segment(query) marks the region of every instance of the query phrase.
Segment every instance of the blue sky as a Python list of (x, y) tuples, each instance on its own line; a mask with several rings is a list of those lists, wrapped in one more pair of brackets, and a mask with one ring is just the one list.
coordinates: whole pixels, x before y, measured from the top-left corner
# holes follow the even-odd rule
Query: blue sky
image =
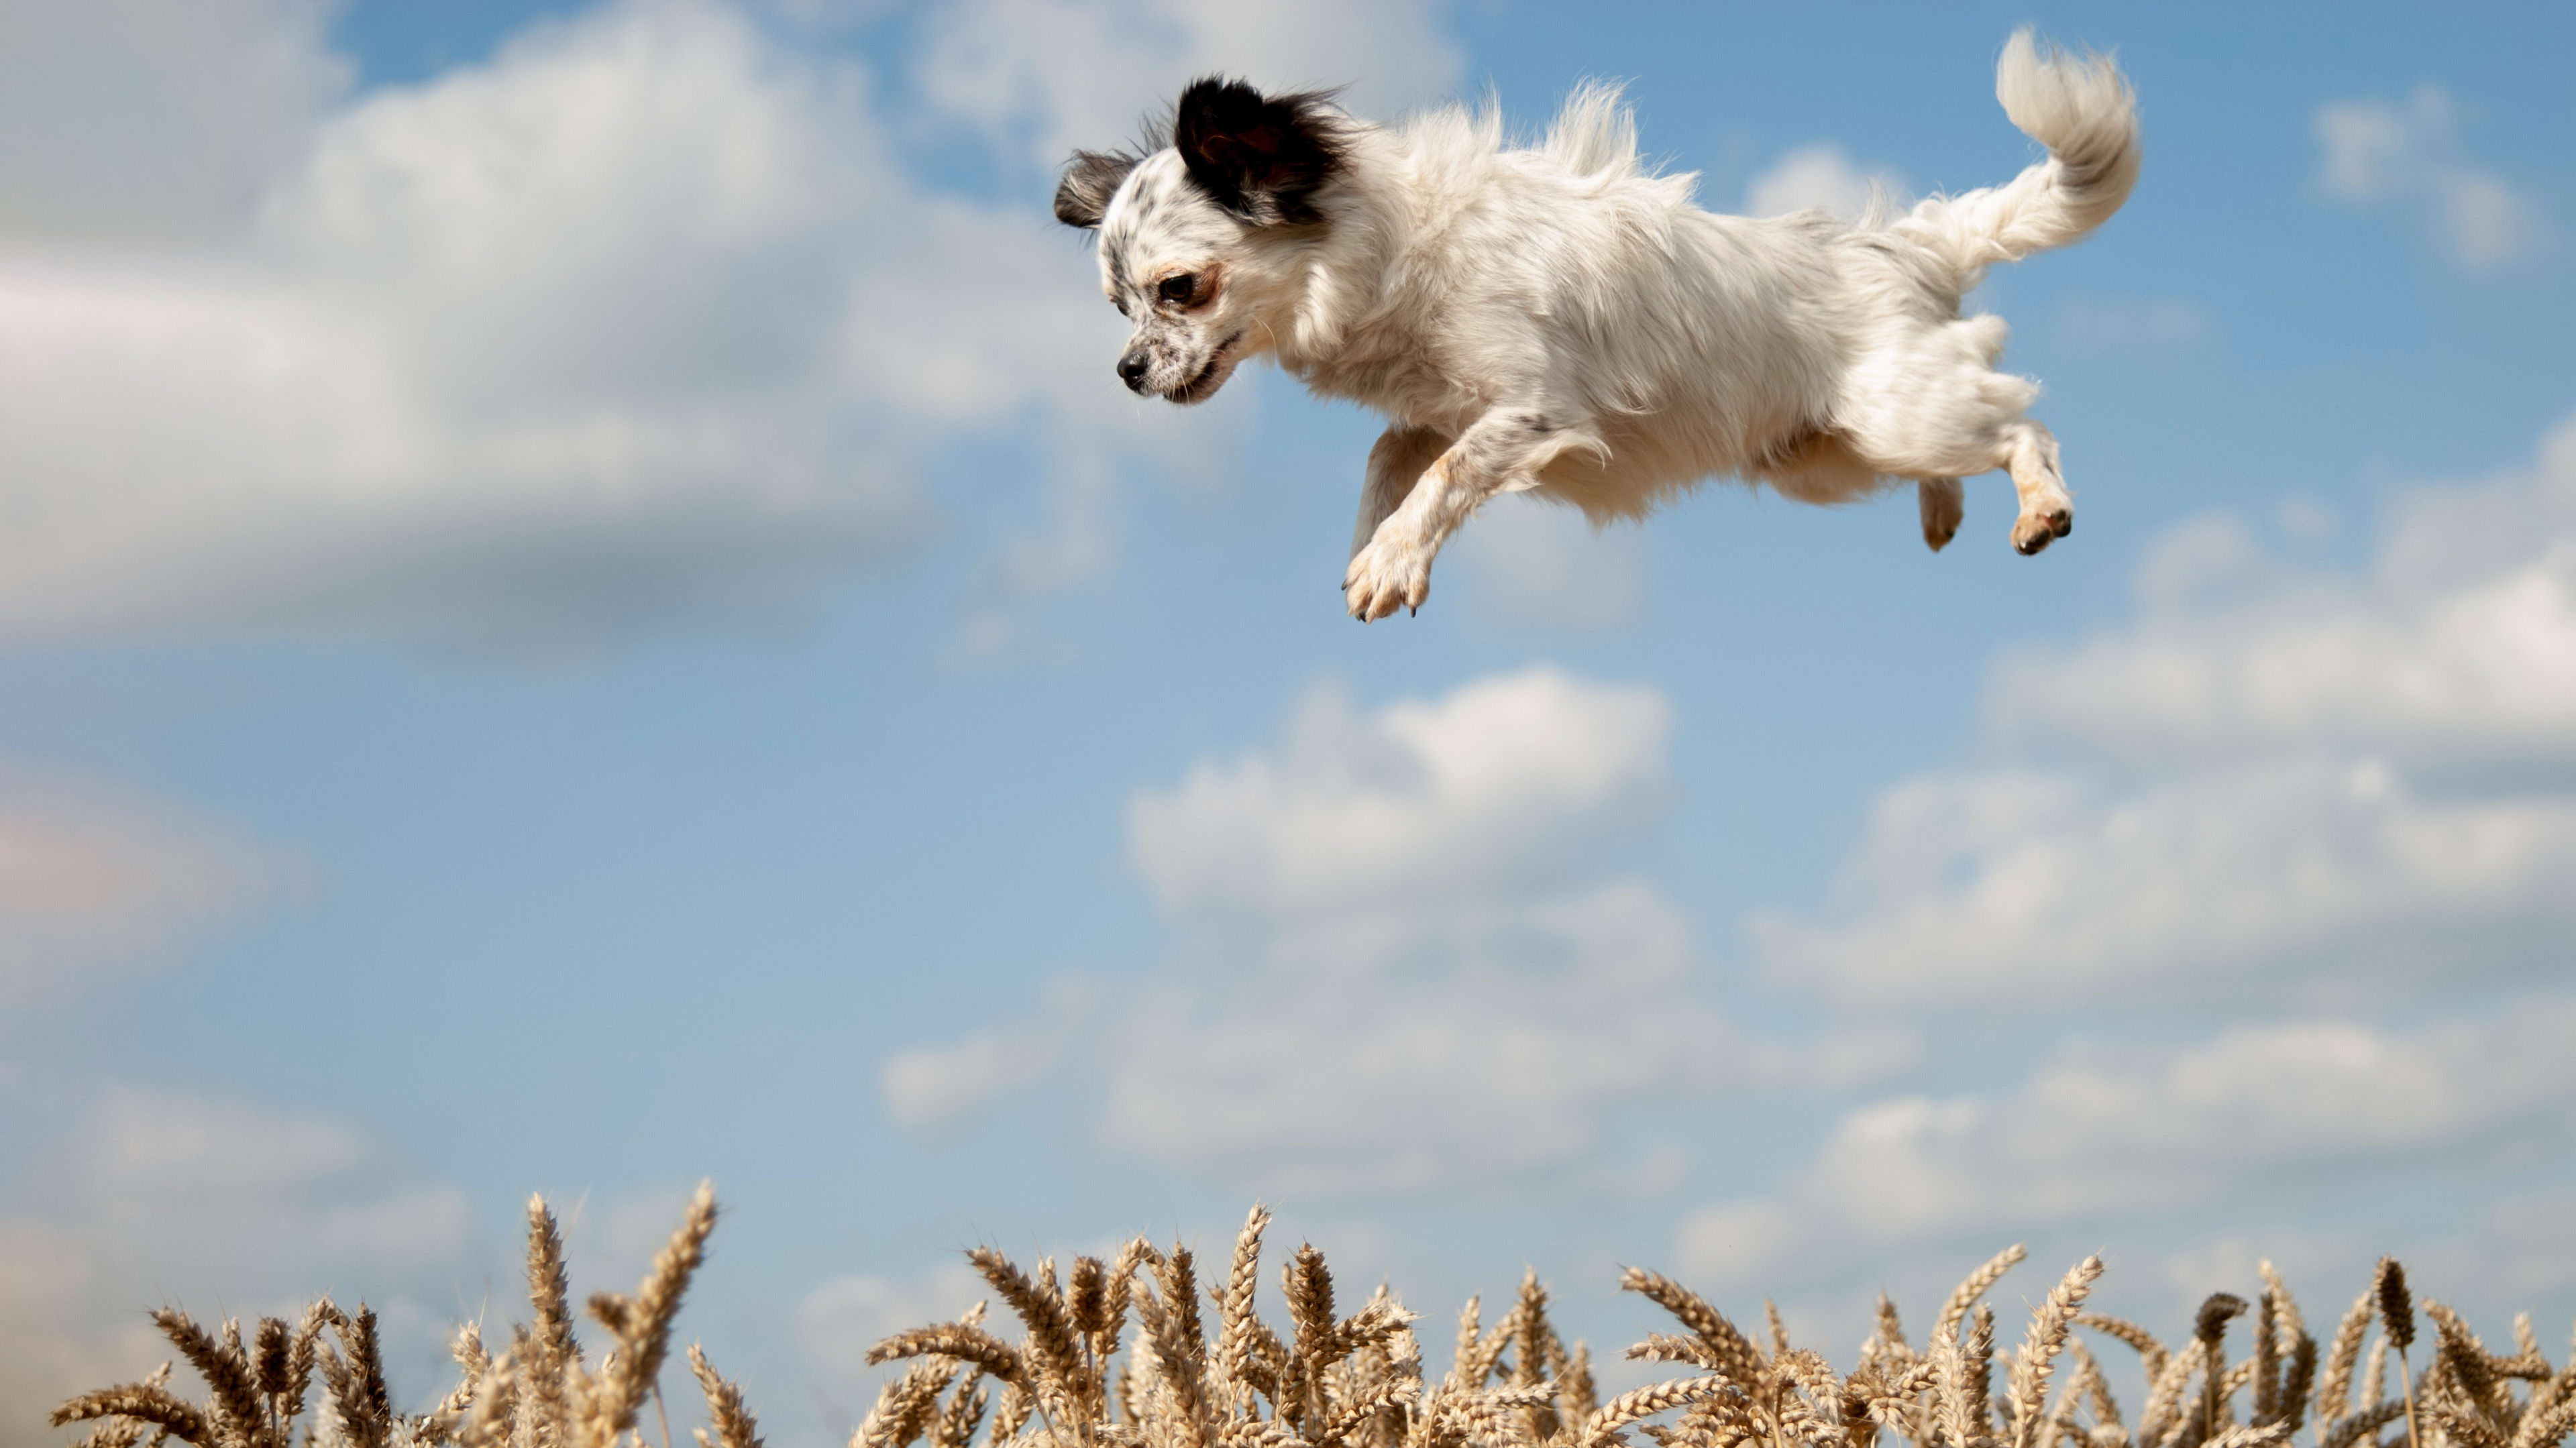
[[(517, 1210), (532, 1189), (574, 1208), (577, 1287), (633, 1273), (701, 1175), (732, 1208), (686, 1326), (746, 1380), (775, 1442), (844, 1437), (872, 1393), (854, 1344), (971, 1301), (956, 1249), (1091, 1250), (1129, 1232), (1223, 1234), (1259, 1196), (1342, 1266), (1436, 1316), (1536, 1265), (1595, 1344), (1631, 1341), (1649, 1317), (1608, 1291), (1617, 1262), (1658, 1265), (1834, 1346), (1857, 1342), (1877, 1288), (1921, 1304), (2005, 1242), (2029, 1240), (2038, 1277), (2099, 1248), (2108, 1308), (2164, 1323), (2268, 1254), (2321, 1313), (2392, 1249), (2488, 1332), (2576, 1313), (2571, 869), (2576, 871), (2576, 185), (2570, 15), (2548, 7), (1751, 7), (992, 0), (935, 8), (716, 0), (560, 5), (20, 0), (0, 9), (0, 1324), (0, 1443), (28, 1442), (54, 1396), (153, 1364), (140, 1310), (269, 1311), (319, 1288), (385, 1305), (413, 1397), (432, 1394), (443, 1325), (513, 1305)], [(1339, 83), (1372, 115), (1493, 88), (1524, 131), (1581, 77), (1625, 78), (1649, 149), (1730, 211), (1997, 182), (2030, 156), (1990, 97), (1993, 53), (2021, 22), (2118, 52), (2143, 97), (2146, 178), (2103, 234), (1985, 285), (2064, 445), (2081, 526), (2039, 560), (2011, 554), (2004, 481), (1973, 479), (1960, 541), (1927, 555), (1904, 497), (1826, 513), (1716, 485), (1643, 527), (1606, 533), (1508, 499), (1462, 533), (1421, 616), (1358, 629), (1334, 595), (1372, 421), (1259, 372), (1193, 413), (1131, 400), (1110, 375), (1123, 327), (1044, 205), (1064, 147), (1109, 142), (1196, 71)]]

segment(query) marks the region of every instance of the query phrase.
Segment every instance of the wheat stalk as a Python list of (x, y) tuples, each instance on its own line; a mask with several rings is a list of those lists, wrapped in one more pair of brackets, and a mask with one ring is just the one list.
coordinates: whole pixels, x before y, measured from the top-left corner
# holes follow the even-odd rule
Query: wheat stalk
[(2383, 1329), (2396, 1350), (2406, 1414), (2409, 1448), (2421, 1448), (2411, 1374), (2407, 1356), (2415, 1332), (2410, 1297), (2402, 1266), (2392, 1257), (2382, 1257), (2376, 1270), (2374, 1288)]
[(2014, 1362), (2012, 1373), (2013, 1448), (2032, 1448), (2053, 1363), (2065, 1343), (2076, 1313), (2105, 1267), (2096, 1254), (2073, 1266), (2036, 1311), (2029, 1333)]

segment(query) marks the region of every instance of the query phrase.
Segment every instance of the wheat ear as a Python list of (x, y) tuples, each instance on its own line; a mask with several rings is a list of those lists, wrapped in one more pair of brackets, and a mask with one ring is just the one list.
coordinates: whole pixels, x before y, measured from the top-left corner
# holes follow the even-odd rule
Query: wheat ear
[(1973, 1307), (2013, 1266), (2024, 1260), (2027, 1254), (2025, 1245), (2015, 1244), (1992, 1258), (1961, 1283), (1946, 1302), (1936, 1323), (1935, 1336), (1955, 1335)]
[(2415, 1334), (2411, 1301), (2402, 1266), (2392, 1257), (2382, 1257), (2376, 1270), (2374, 1289), (2384, 1330), (2396, 1348), (2408, 1429), (2409, 1448), (2421, 1448), (2410, 1369), (2407, 1354)]
[(2091, 1255), (2071, 1268), (2036, 1311), (2029, 1332), (2016, 1358), (2012, 1374), (2013, 1448), (2031, 1448), (2039, 1425), (2047, 1381), (2055, 1359), (2064, 1346), (2075, 1315), (2105, 1267), (2099, 1255)]
[(1723, 1314), (1695, 1293), (1659, 1274), (1636, 1268), (1624, 1269), (1620, 1282), (1622, 1290), (1637, 1292), (1662, 1306), (1684, 1326), (1699, 1336), (1711, 1351), (1720, 1370), (1748, 1392), (1762, 1379), (1763, 1356)]

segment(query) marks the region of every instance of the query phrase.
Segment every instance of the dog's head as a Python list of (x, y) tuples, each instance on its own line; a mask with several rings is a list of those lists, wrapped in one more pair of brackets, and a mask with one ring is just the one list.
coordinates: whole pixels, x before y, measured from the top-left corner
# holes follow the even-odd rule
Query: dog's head
[(1312, 234), (1326, 222), (1317, 200), (1344, 162), (1344, 121), (1321, 93), (1265, 95), (1246, 83), (1211, 77), (1185, 89), (1171, 118), (1170, 143), (1145, 154), (1076, 152), (1054, 197), (1056, 216), (1068, 225), (1097, 231), (1104, 290), (1135, 327), (1116, 369), (1131, 390), (1185, 404), (1210, 397), (1266, 333), (1262, 310), (1280, 299), (1271, 241)]

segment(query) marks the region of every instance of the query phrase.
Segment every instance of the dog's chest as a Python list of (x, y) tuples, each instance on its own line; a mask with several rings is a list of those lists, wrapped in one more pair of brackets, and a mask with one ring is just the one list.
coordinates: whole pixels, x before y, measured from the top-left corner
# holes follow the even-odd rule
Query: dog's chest
[(1408, 332), (1381, 331), (1351, 339), (1328, 355), (1307, 357), (1290, 362), (1287, 369), (1317, 395), (1353, 401), (1403, 423), (1454, 432), (1482, 408), (1473, 388), (1464, 385), (1441, 347)]

